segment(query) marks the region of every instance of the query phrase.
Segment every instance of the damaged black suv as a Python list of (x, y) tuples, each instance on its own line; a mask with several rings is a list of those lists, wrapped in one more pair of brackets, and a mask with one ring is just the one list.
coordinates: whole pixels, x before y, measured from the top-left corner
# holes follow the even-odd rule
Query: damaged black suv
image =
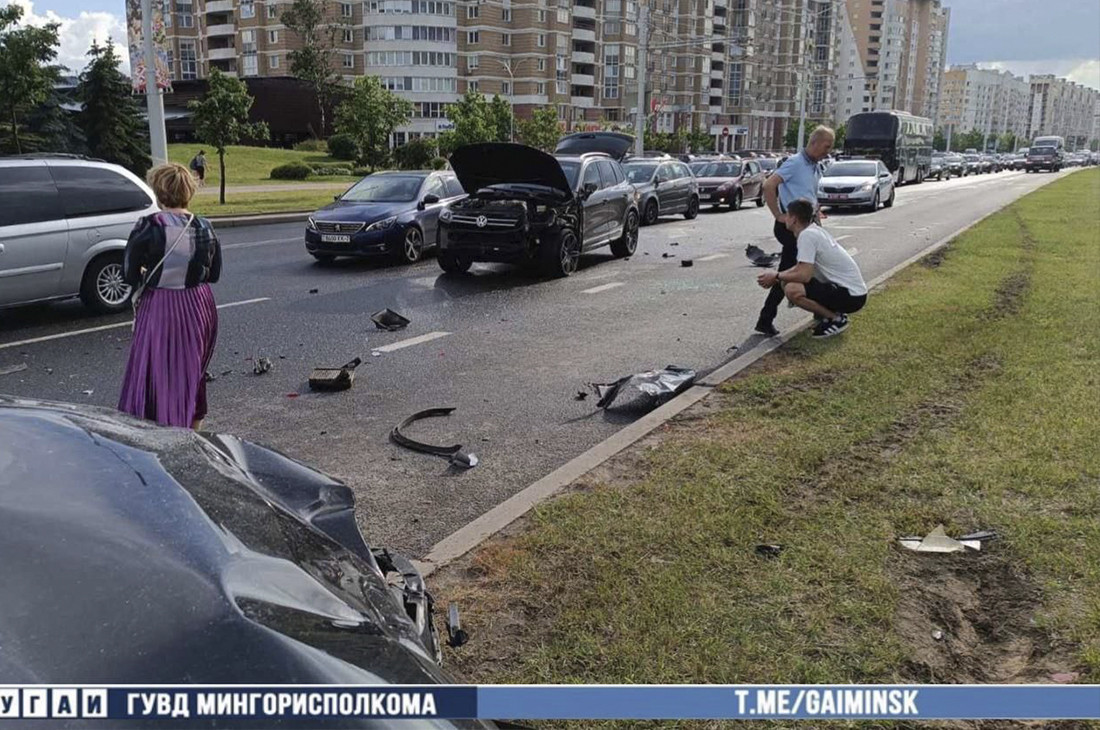
[(500, 262), (533, 265), (550, 276), (567, 276), (576, 271), (581, 253), (609, 245), (615, 257), (630, 257), (637, 248), (639, 217), (636, 192), (617, 162), (628, 149), (633, 139), (623, 134), (576, 134), (562, 139), (554, 156), (521, 144), (488, 143), (465, 146), (456, 150), (449, 161), (469, 197), (448, 206), (439, 216), (439, 264), (445, 272), (465, 272), (475, 262)]

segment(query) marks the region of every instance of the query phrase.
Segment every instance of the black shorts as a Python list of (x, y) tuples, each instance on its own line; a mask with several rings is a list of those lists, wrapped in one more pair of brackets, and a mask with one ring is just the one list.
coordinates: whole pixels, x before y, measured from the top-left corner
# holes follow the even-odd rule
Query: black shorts
[(205, 180), (205, 167), (197, 167), (196, 172), (199, 180)]
[(866, 304), (867, 295), (852, 295), (846, 288), (834, 283), (820, 281), (816, 279), (812, 279), (805, 284), (806, 294), (808, 298), (835, 312), (849, 314), (859, 311)]

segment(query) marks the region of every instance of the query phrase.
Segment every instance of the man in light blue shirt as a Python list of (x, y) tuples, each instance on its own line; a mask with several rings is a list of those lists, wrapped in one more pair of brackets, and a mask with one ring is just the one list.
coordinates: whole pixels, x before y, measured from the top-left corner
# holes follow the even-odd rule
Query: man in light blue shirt
[[(814, 202), (816, 211), (817, 191), (821, 173), (819, 164), (831, 151), (836, 135), (829, 127), (819, 126), (812, 131), (806, 146), (800, 153), (787, 159), (764, 183), (763, 196), (775, 221), (773, 234), (783, 248), (778, 268), (780, 271), (793, 267), (797, 262), (797, 239), (786, 226), (786, 207), (793, 200), (804, 199)], [(773, 337), (779, 334), (773, 323), (784, 297), (783, 290), (774, 285), (769, 291), (755, 328), (758, 333)]]

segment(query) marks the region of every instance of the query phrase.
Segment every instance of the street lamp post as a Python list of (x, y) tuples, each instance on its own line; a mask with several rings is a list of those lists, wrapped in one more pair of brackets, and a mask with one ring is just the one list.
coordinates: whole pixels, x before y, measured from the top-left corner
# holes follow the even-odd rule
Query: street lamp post
[(142, 16), (143, 51), (145, 66), (145, 88), (147, 108), (147, 116), (150, 134), (151, 156), (154, 166), (168, 162), (167, 145), (164, 116), (163, 99), (156, 82), (156, 60), (154, 48), (152, 18), (152, 0), (142, 0), (141, 8)]
[(513, 65), (511, 58), (506, 62), (498, 58), (491, 58), (503, 67), (508, 74), (509, 78), (509, 95), (508, 93), (510, 112), (510, 141), (515, 142), (515, 125), (514, 102), (515, 86), (514, 71), (525, 62), (533, 59), (527, 58), (521, 59)]

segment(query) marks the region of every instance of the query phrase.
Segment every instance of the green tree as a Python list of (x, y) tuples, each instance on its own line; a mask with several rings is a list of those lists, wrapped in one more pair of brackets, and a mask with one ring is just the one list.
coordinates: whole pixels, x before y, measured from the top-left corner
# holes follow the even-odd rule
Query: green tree
[(23, 152), (19, 135), (20, 115), (47, 101), (60, 74), (57, 66), (50, 64), (57, 56), (59, 23), (50, 23), (41, 27), (28, 26), (17, 27), (23, 11), (21, 6), (13, 4), (0, 8), (0, 107), (3, 111), (5, 124), (10, 122), (11, 144), (14, 152), (18, 154)]
[(488, 106), (489, 124), (494, 133), (494, 141), (502, 142), (512, 141), (513, 133), (513, 115), (510, 103), (498, 95), (494, 95)]
[(1016, 147), (1017, 141), (1016, 134), (1009, 132), (1005, 132), (997, 138), (997, 149), (1000, 151), (1014, 152)]
[[(784, 147), (792, 149), (797, 149), (798, 143), (799, 117), (794, 117), (789, 121), (786, 133), (784, 137)], [(809, 136), (813, 129), (819, 125), (824, 124), (823, 120), (819, 120), (807, 118), (804, 124), (804, 143), (808, 140)]]
[(938, 129), (934, 132), (933, 143), (933, 149), (937, 151), (946, 151), (946, 138), (942, 130)]
[(189, 107), (193, 113), (193, 121), (196, 134), (200, 141), (215, 149), (218, 153), (220, 178), (219, 203), (224, 205), (226, 184), (225, 163), (226, 148), (247, 139), (267, 140), (269, 133), (266, 123), (248, 123), (249, 112), (254, 100), (248, 93), (246, 85), (240, 79), (226, 75), (213, 68), (208, 78), (208, 89), (202, 99), (190, 101)]
[(838, 150), (842, 149), (846, 138), (846, 124), (840, 124), (835, 129), (835, 134), (834, 149)]
[(496, 121), (491, 114), (490, 105), (485, 96), (475, 90), (467, 90), (465, 94), (455, 103), (448, 107), (448, 117), (456, 127), (445, 138), (446, 145), (452, 151), (458, 147), (470, 144), (497, 141), (499, 130)]
[(561, 135), (558, 113), (555, 107), (551, 106), (536, 108), (530, 119), (524, 119), (517, 122), (519, 140), (526, 145), (548, 152), (553, 152)]
[(412, 139), (405, 144), (397, 147), (393, 150), (393, 156), (399, 168), (407, 170), (423, 170), (429, 168), (436, 153), (436, 147), (433, 140), (425, 138)]
[(701, 127), (695, 126), (692, 130), (688, 137), (689, 141), (689, 151), (695, 153), (704, 153), (713, 151), (715, 144), (713, 136), (706, 130)]
[(336, 126), (340, 133), (347, 134), (355, 139), (359, 148), (362, 162), (372, 167), (383, 165), (389, 157), (389, 139), (395, 128), (407, 123), (413, 113), (413, 105), (382, 86), (381, 81), (375, 76), (363, 76), (356, 79), (353, 89), (336, 110)]
[(327, 0), (294, 0), (290, 7), (280, 13), (280, 20), (287, 29), (296, 36), (299, 46), (288, 54), (291, 74), (307, 83), (314, 92), (319, 111), (321, 126), (318, 136), (324, 138), (327, 133), (327, 113), (339, 78), (333, 69), (337, 34), (343, 29), (343, 24), (328, 22), (327, 14), (335, 17), (335, 12)]
[(76, 95), (84, 106), (77, 118), (85, 136), (88, 151), (92, 155), (122, 166), (143, 177), (151, 165), (147, 125), (142, 118), (140, 109), (131, 90), (131, 83), (118, 69), (120, 61), (112, 42), (108, 41), (106, 47), (94, 42), (88, 54), (91, 60), (81, 75)]
[[(79, 126), (75, 123), (76, 115), (62, 107), (62, 103), (72, 100), (63, 98), (56, 90), (52, 90), (46, 101), (24, 114), (23, 132), (19, 138), (24, 152), (58, 152), (74, 154), (84, 154), (86, 150), (83, 134)], [(0, 149), (15, 149), (8, 138), (10, 131), (5, 127), (0, 130)]]

